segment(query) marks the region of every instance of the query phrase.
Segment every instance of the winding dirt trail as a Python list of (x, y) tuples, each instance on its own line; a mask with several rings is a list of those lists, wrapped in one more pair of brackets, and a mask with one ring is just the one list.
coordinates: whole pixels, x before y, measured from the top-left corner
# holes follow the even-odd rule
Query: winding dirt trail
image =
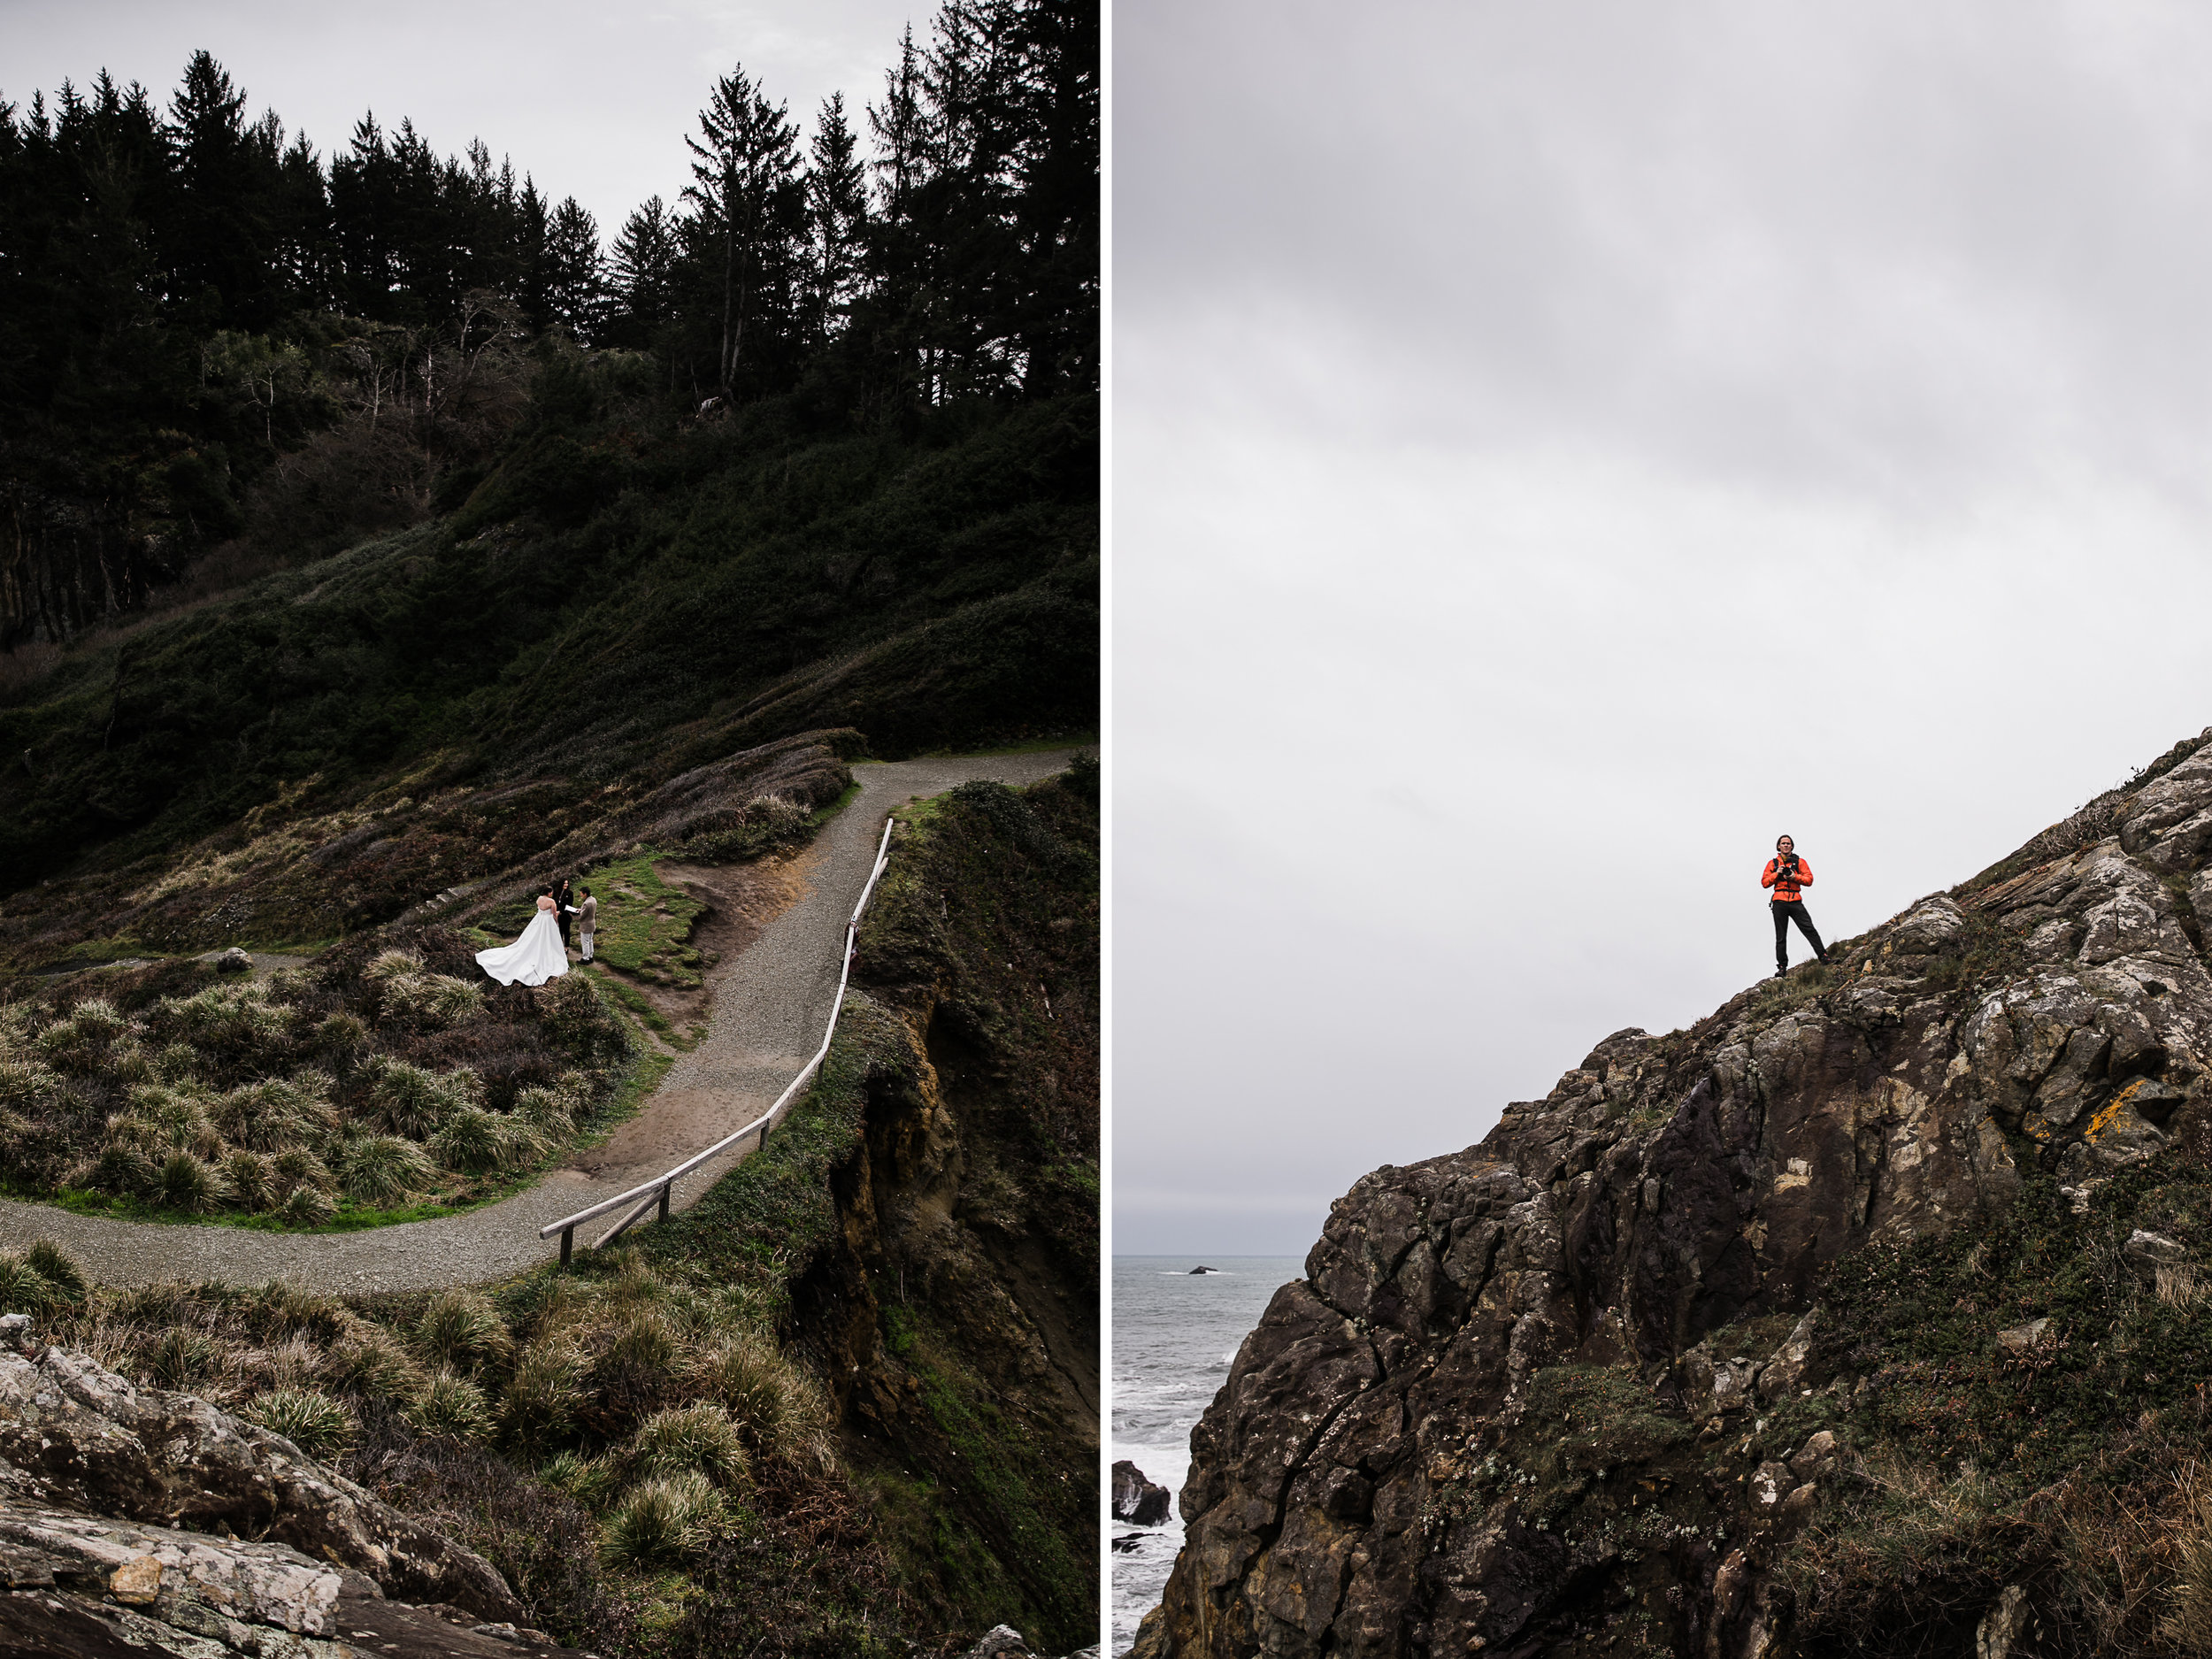
[[(695, 1048), (677, 1060), (645, 1106), (599, 1147), (580, 1153), (526, 1191), (469, 1213), (344, 1234), (281, 1234), (188, 1224), (142, 1223), (86, 1217), (35, 1202), (0, 1200), (0, 1246), (20, 1248), (43, 1237), (61, 1246), (103, 1283), (136, 1285), (177, 1279), (250, 1285), (282, 1278), (314, 1290), (352, 1294), (434, 1288), (500, 1279), (557, 1256), (558, 1240), (539, 1240), (537, 1228), (646, 1179), (757, 1117), (816, 1048), (835, 994), (843, 926), (864, 884), (887, 811), (976, 779), (1025, 785), (1064, 768), (1075, 749), (1036, 753), (858, 764), (851, 769), (862, 790), (785, 871), (799, 891), (713, 970), (710, 1028)], [(680, 1182), (674, 1207), (687, 1207), (746, 1155), (741, 1148)], [(611, 1223), (611, 1217), (580, 1229), (580, 1245)]]

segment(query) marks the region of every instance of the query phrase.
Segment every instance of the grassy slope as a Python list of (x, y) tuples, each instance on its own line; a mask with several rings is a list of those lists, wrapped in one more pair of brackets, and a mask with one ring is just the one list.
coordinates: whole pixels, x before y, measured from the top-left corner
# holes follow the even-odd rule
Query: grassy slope
[(269, 578), (192, 611), (92, 639), (0, 708), (0, 884), (11, 889), (68, 867), (128, 862), (208, 833), (304, 787), (339, 795), (412, 772), (417, 797), (457, 781), (553, 772), (575, 780), (652, 780), (799, 730), (859, 724), (884, 755), (1094, 727), (1097, 679), (1095, 400), (935, 412), (902, 434), (807, 431), (788, 405), (765, 405), (723, 424), (660, 426), (610, 368), (586, 361), (547, 369), (535, 414), (468, 500), (450, 517)]
[[(733, 1283), (765, 1282), (788, 1301), (788, 1329), (838, 1389), (849, 1455), (917, 1623), (975, 1631), (1006, 1621), (1051, 1649), (1082, 1645), (1095, 1628), (1098, 1196), (1096, 768), (1019, 792), (973, 784), (919, 810), (863, 936), (860, 984), (822, 1082), (790, 1129), (670, 1227), (643, 1235), (650, 1257)], [(698, 1612), (697, 1627), (738, 1651), (753, 1624), (734, 1576)], [(1071, 1396), (1056, 1363), (1094, 1379), (1088, 1401)]]
[[(382, 1495), (465, 1539), (510, 1577), (539, 1627), (607, 1655), (842, 1655), (954, 1649), (1004, 1619), (1053, 1652), (1087, 1643), (1096, 1626), (1096, 1394), (1079, 1420), (1053, 1374), (1027, 1363), (1033, 1313), (1052, 1328), (1056, 1360), (1096, 1369), (1098, 803), (1094, 766), (1022, 793), (974, 785), (922, 811), (866, 934), (864, 973), (821, 1079), (772, 1140), (683, 1215), (613, 1252), (582, 1252), (570, 1275), (535, 1271), (494, 1291), (342, 1301), (290, 1289), (180, 1286), (71, 1294), (65, 1273), (38, 1284), (22, 1259), (0, 1253), (0, 1302), (37, 1310), (42, 1333), (141, 1379), (272, 1418)], [(656, 1420), (701, 1411), (736, 1437), (741, 1467), (718, 1466), (689, 1537), (657, 1540), (638, 1525)], [(973, 1088), (948, 1075), (956, 1058), (928, 1033), (940, 1011), (969, 1032), (956, 1064), (980, 1071)], [(1051, 1016), (1025, 1007), (1031, 985), (1051, 987)], [(1025, 1282), (1015, 1302), (995, 1296), (999, 1275)], [(949, 1195), (941, 1231), (914, 1225)]]

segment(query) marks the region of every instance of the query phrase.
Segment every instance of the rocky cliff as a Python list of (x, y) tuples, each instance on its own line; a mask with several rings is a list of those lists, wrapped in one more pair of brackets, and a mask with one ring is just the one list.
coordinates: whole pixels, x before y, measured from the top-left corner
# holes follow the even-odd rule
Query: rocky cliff
[(1141, 1655), (1934, 1653), (2199, 1651), (2212, 1625), (2212, 1486), (2198, 1489), (2212, 1318), (2195, 1271), (2212, 1236), (2205, 1126), (2212, 1108), (2212, 988), (2198, 916), (2212, 908), (2212, 730), (1969, 882), (1922, 901), (1816, 966), (1741, 994), (1686, 1032), (1609, 1035), (1540, 1101), (1512, 1104), (1479, 1147), (1365, 1177), (1336, 1204), (1301, 1279), (1280, 1289), (1194, 1434), (1183, 1552), (1136, 1647)]
[(905, 810), (893, 859), (863, 927), (845, 1011), (821, 1081), (769, 1143), (683, 1215), (642, 1233), (641, 1249), (692, 1275), (757, 1286), (783, 1309), (783, 1336), (829, 1388), (842, 1463), (859, 1505), (838, 1557), (814, 1545), (800, 1585), (811, 1605), (840, 1604), (848, 1619), (810, 1647), (758, 1625), (760, 1558), (735, 1547), (708, 1562), (707, 1589), (678, 1654), (871, 1652), (888, 1636), (968, 1639), (1002, 1623), (1052, 1654), (1087, 1645), (1097, 1631), (1098, 1481), (1099, 787), (1094, 759), (1023, 790), (972, 783)]
[(280, 1436), (187, 1394), (136, 1387), (89, 1356), (32, 1340), (24, 1316), (8, 1316), (0, 1357), (0, 1650), (11, 1654), (261, 1655), (263, 1659), (337, 1659), (359, 1651), (408, 1655), (572, 1655), (539, 1632), (517, 1627), (521, 1607), (499, 1573), (473, 1552), (392, 1509)]

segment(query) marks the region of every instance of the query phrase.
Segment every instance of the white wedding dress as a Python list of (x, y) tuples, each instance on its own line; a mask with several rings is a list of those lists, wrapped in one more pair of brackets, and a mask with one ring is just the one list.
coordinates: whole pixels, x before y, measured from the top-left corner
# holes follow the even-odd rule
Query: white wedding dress
[(503, 984), (518, 983), (533, 987), (569, 972), (569, 964), (552, 910), (540, 910), (513, 944), (477, 952), (476, 959), (488, 975)]

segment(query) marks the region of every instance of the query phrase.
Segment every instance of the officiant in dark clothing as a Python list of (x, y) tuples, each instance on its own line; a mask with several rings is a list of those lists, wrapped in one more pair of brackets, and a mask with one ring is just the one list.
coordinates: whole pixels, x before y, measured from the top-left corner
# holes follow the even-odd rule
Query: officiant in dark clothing
[(572, 883), (568, 878), (563, 877), (558, 879), (553, 889), (557, 923), (564, 951), (569, 947), (572, 913), (575, 904)]

